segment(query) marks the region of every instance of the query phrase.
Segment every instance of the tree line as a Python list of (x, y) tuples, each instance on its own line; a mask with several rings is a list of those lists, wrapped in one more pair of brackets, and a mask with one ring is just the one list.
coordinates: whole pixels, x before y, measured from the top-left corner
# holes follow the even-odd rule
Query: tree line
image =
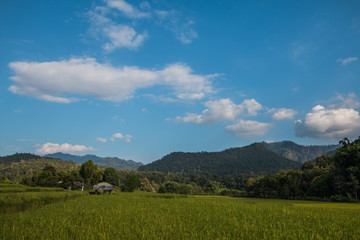
[(360, 137), (351, 142), (347, 137), (339, 142), (340, 146), (333, 155), (324, 155), (319, 157), (314, 161), (308, 161), (303, 164), (301, 170), (282, 170), (274, 174), (270, 174), (263, 176), (251, 177), (247, 180), (245, 188), (248, 196), (259, 197), (276, 197), (288, 199), (306, 199), (321, 200), (344, 201), (358, 201), (360, 186)]
[(189, 174), (167, 173), (148, 171), (122, 170), (111, 168), (100, 168), (90, 160), (84, 163), (78, 168), (57, 171), (55, 167), (48, 165), (30, 177), (24, 177), (21, 183), (32, 186), (75, 188), (74, 182), (80, 182), (84, 184), (86, 189), (90, 189), (94, 185), (103, 181), (114, 185), (123, 191), (132, 191), (137, 190), (162, 193), (195, 194), (211, 194), (237, 196), (294, 199), (328, 200), (337, 201), (358, 201), (360, 186), (360, 137), (353, 141), (345, 138), (339, 142), (340, 146), (333, 155), (323, 155), (314, 160), (303, 163), (301, 170), (281, 170), (273, 174), (259, 175), (252, 173), (236, 175), (198, 174)]

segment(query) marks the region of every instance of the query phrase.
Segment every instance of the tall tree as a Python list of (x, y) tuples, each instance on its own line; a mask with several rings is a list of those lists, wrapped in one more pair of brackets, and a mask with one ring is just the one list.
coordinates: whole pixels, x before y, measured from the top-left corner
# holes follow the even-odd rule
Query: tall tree
[(122, 186), (122, 190), (128, 192), (132, 192), (141, 185), (141, 181), (139, 177), (135, 174), (129, 173), (126, 177), (123, 185)]
[(118, 186), (119, 184), (119, 178), (115, 169), (110, 167), (111, 168), (106, 168), (103, 175), (103, 180), (106, 182), (110, 183), (110, 184)]
[(92, 160), (89, 160), (82, 164), (79, 172), (82, 177), (84, 180), (85, 185), (90, 186), (88, 185), (95, 184), (100, 180), (98, 170), (98, 166), (95, 164), (94, 164)]
[(337, 150), (333, 158), (334, 162), (335, 170), (335, 185), (340, 194), (351, 194), (356, 200), (358, 195), (360, 176), (360, 135), (355, 141), (351, 141), (347, 138), (345, 138), (339, 142), (341, 146)]

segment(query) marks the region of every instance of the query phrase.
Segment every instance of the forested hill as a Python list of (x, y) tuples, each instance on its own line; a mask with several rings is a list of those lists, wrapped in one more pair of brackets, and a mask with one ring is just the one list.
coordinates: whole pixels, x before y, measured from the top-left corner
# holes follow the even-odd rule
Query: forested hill
[(291, 141), (283, 141), (281, 142), (274, 142), (272, 143), (262, 142), (263, 145), (270, 150), (274, 151), (274, 152), (283, 157), (289, 159), (302, 163), (303, 163), (309, 160), (313, 160), (320, 156), (325, 154), (334, 153), (337, 148), (339, 145), (316, 146), (305, 146), (297, 144)]
[(95, 164), (107, 167), (111, 167), (121, 169), (125, 169), (134, 170), (138, 169), (138, 167), (142, 166), (142, 163), (133, 161), (131, 160), (126, 160), (115, 157), (99, 157), (95, 155), (90, 155), (78, 156), (69, 154), (65, 154), (60, 152), (59, 153), (49, 154), (44, 156), (47, 157), (56, 158), (64, 160), (69, 160), (73, 161), (77, 163), (83, 163), (89, 160), (92, 160)]
[(16, 153), (16, 154), (0, 157), (0, 164), (9, 165), (12, 163), (17, 162), (25, 161), (31, 159), (39, 159), (42, 157), (33, 154), (27, 153)]
[(259, 143), (255, 143), (248, 146), (240, 148), (233, 148), (218, 152), (204, 152), (192, 153), (176, 152), (165, 156), (161, 159), (149, 164), (139, 167), (139, 171), (153, 171), (179, 173), (190, 174), (206, 174), (208, 173), (222, 175), (235, 175), (247, 173), (274, 173), (281, 169), (299, 169), (301, 165), (300, 163), (284, 158), (271, 151)]
[(0, 176), (3, 176), (14, 182), (20, 182), (23, 178), (27, 177), (31, 177), (37, 172), (41, 170), (47, 166), (52, 166), (58, 171), (65, 170), (63, 171), (68, 171), (79, 167), (79, 164), (71, 161), (66, 161), (59, 159), (50, 158), (46, 158), (31, 154), (15, 154), (10, 156), (0, 157)]

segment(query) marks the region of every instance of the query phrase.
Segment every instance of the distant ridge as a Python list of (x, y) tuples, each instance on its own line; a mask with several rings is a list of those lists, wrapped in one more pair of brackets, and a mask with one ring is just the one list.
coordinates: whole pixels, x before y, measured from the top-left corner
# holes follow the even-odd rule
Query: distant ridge
[(260, 143), (255, 143), (245, 147), (228, 149), (220, 152), (203, 152), (193, 153), (175, 152), (165, 156), (161, 159), (146, 165), (139, 167), (139, 171), (153, 171), (179, 173), (190, 174), (216, 174), (224, 176), (225, 175), (235, 175), (249, 173), (274, 173), (282, 169), (299, 169), (301, 165), (300, 163), (282, 157), (270, 150)]
[(52, 166), (58, 171), (62, 170), (67, 171), (77, 168), (81, 165), (69, 160), (65, 160), (54, 158), (50, 158), (38, 156), (33, 154), (25, 153), (16, 153), (16, 154), (0, 157), (0, 176), (3, 176), (14, 182), (20, 182), (23, 178), (27, 177), (31, 177), (38, 171), (39, 171), (48, 165)]
[(55, 158), (65, 160), (69, 160), (73, 161), (77, 163), (83, 163), (89, 160), (92, 160), (95, 164), (107, 167), (111, 167), (120, 169), (124, 169), (135, 170), (139, 167), (143, 165), (142, 163), (133, 161), (134, 160), (126, 160), (115, 157), (99, 157), (95, 155), (88, 155), (80, 156), (62, 153), (58, 152), (59, 153), (50, 154), (43, 156), (46, 157)]
[(328, 145), (310, 146), (306, 146), (297, 144), (291, 141), (284, 141), (280, 142), (271, 142), (273, 143), (265, 142), (260, 143), (269, 149), (273, 151), (282, 157), (293, 160), (298, 162), (303, 163), (309, 160), (313, 160), (322, 155), (326, 154), (330, 154), (334, 153), (338, 146), (339, 145)]
[(18, 162), (25, 161), (31, 159), (39, 159), (42, 157), (29, 153), (14, 153), (16, 154), (0, 157), (0, 164), (10, 165), (10, 164), (14, 162)]

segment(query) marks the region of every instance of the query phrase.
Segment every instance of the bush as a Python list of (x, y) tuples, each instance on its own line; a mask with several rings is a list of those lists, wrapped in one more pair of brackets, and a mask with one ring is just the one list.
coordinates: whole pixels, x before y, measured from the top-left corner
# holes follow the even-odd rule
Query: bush
[(140, 187), (141, 183), (140, 178), (135, 174), (128, 174), (126, 177), (124, 184), (121, 186), (121, 190), (127, 192), (132, 192), (139, 187)]

